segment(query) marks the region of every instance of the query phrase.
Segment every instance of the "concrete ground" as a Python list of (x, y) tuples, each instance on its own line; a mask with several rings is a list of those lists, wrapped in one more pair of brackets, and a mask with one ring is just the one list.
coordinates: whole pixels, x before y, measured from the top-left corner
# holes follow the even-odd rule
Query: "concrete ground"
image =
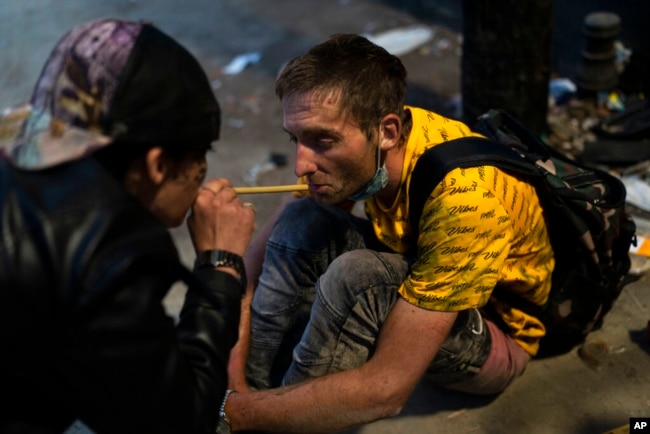
[[(74, 24), (93, 18), (108, 16), (151, 20), (194, 52), (207, 71), (223, 110), (223, 136), (210, 158), (210, 176), (228, 177), (236, 185), (243, 185), (275, 152), (288, 158), (288, 165), (259, 173), (256, 180), (259, 184), (293, 183), (292, 148), (281, 128), (281, 111), (273, 92), (273, 80), (278, 70), (285, 61), (333, 33), (343, 32), (375, 34), (386, 30), (424, 24), (432, 31), (431, 41), (401, 56), (409, 72), (409, 100), (450, 116), (458, 115), (460, 35), (443, 21), (421, 21), (422, 17), (407, 14), (379, 1), (361, 0), (277, 0), (270, 2), (247, 0), (1, 0), (0, 8), (0, 108), (27, 99), (49, 50), (59, 37)], [(532, 361), (525, 375), (506, 392), (496, 398), (478, 397), (444, 391), (424, 382), (419, 385), (400, 415), (351, 431), (360, 434), (403, 433), (558, 433), (599, 434), (627, 424), (630, 417), (650, 417), (650, 346), (645, 335), (650, 315), (650, 284), (646, 276), (626, 288), (601, 329), (590, 336), (590, 341), (604, 344), (607, 352), (596, 365), (586, 363), (575, 350), (561, 357)], [(257, 206), (259, 226), (265, 221), (281, 197), (270, 194), (247, 197)], [(229, 76), (223, 70), (237, 55), (259, 53), (261, 60)], [(191, 263), (193, 255), (186, 228), (177, 228), (173, 233), (185, 261)], [(173, 315), (178, 311), (184, 289), (178, 286), (171, 292), (166, 304)]]

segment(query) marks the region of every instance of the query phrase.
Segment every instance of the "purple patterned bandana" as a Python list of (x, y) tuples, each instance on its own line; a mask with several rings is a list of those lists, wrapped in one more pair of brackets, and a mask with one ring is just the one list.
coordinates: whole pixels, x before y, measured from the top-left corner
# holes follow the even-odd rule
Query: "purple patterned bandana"
[(61, 39), (52, 52), (44, 67), (29, 104), (6, 110), (0, 114), (0, 160), (8, 160), (15, 166), (30, 170), (41, 169), (85, 156), (111, 143), (111, 138), (103, 134), (100, 122), (109, 110), (122, 73), (143, 25), (139, 23), (105, 19), (86, 23), (74, 28)]

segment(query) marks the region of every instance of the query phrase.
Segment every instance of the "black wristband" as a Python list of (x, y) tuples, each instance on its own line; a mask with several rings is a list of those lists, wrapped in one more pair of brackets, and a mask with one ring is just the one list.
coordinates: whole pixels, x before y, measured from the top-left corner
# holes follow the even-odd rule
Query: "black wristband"
[(246, 289), (247, 282), (244, 264), (242, 257), (234, 253), (222, 250), (209, 250), (198, 253), (196, 258), (194, 267), (197, 269), (208, 267), (214, 268), (225, 267), (233, 267), (239, 275), (239, 279), (242, 286), (242, 294)]

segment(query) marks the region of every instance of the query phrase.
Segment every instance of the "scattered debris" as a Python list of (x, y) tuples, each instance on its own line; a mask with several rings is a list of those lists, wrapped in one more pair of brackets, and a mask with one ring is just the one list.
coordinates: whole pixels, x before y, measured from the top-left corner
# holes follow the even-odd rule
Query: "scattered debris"
[(622, 180), (625, 185), (627, 192), (627, 202), (645, 212), (650, 214), (650, 185), (647, 180), (642, 177), (638, 174), (634, 174), (629, 176), (623, 176)]
[(630, 248), (631, 264), (630, 276), (641, 276), (650, 270), (650, 101), (646, 100), (644, 95), (626, 95), (616, 91), (594, 93), (588, 97), (578, 95), (579, 91), (569, 79), (557, 78), (549, 83), (549, 109), (547, 121), (550, 133), (544, 138), (548, 144), (567, 156), (581, 160), (589, 164), (596, 165), (620, 177), (626, 186), (626, 209), (637, 225), (637, 245)]
[(372, 35), (368, 34), (363, 35), (370, 41), (382, 47), (395, 56), (399, 56), (411, 52), (432, 39), (434, 34), (433, 29), (427, 26), (417, 25), (392, 29)]
[(579, 157), (584, 151), (584, 142), (595, 140), (595, 134), (590, 130), (598, 121), (600, 115), (596, 113), (596, 108), (592, 103), (574, 99), (570, 99), (566, 104), (558, 105), (554, 105), (550, 108), (547, 119), (549, 130), (546, 140), (547, 143), (561, 152), (572, 157)]
[(617, 40), (614, 44), (616, 55), (616, 68), (618, 73), (621, 74), (629, 63), (631, 59), (633, 52), (630, 48), (624, 46), (624, 45), (621, 41)]
[(632, 262), (632, 266), (630, 272), (633, 275), (641, 275), (650, 270), (650, 173), (647, 168), (650, 163), (650, 161), (645, 161), (643, 165), (635, 165), (642, 170), (638, 171), (629, 171), (631, 174), (624, 174), (622, 177), (627, 193), (626, 200), (627, 210), (635, 222), (637, 227), (637, 241), (636, 246), (632, 246), (630, 250)]
[(560, 105), (564, 104), (574, 97), (577, 91), (577, 86), (570, 79), (564, 78), (555, 78), (550, 81), (549, 86), (549, 97), (551, 98), (550, 103), (552, 105)]
[(238, 74), (251, 64), (255, 64), (261, 60), (261, 56), (260, 52), (250, 52), (252, 53), (247, 53), (236, 56), (231, 62), (222, 69), (222, 73), (226, 75), (234, 75)]
[(607, 359), (609, 355), (609, 349), (606, 342), (599, 340), (585, 342), (578, 350), (578, 354), (583, 361), (591, 368), (596, 370), (600, 370), (603, 364)]
[(614, 112), (621, 112), (625, 111), (625, 104), (620, 94), (616, 92), (612, 92), (608, 93), (604, 93), (599, 96), (603, 98), (604, 104), (606, 108)]

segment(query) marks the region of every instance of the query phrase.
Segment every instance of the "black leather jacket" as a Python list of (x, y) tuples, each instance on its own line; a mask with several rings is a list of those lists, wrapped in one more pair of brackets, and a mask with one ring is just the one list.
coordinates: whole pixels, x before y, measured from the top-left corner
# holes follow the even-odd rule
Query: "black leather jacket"
[[(228, 274), (210, 269), (191, 272), (181, 265), (169, 232), (143, 207), (120, 187), (93, 159), (86, 159), (37, 172), (22, 172), (0, 162), (0, 398), (0, 433), (61, 433), (77, 418), (98, 433), (177, 433), (214, 432), (218, 411), (227, 383), (227, 363), (230, 349), (236, 341), (241, 299), (239, 282)], [(188, 293), (177, 325), (167, 316), (161, 303), (174, 281), (186, 281)]]

